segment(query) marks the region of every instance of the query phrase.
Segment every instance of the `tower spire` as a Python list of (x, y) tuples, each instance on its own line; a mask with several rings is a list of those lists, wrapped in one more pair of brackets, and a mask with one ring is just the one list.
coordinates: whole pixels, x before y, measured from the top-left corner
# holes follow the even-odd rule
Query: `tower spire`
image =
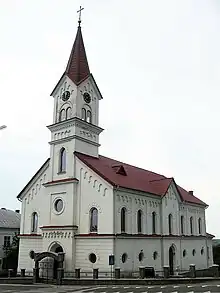
[(79, 14), (79, 19), (78, 21), (79, 25), (78, 27), (76, 36), (71, 52), (67, 65), (65, 72), (70, 79), (76, 84), (78, 84), (83, 80), (90, 75), (90, 72), (88, 63), (85, 49), (81, 30), (81, 12), (84, 8), (83, 9), (80, 5), (80, 9), (77, 11)]

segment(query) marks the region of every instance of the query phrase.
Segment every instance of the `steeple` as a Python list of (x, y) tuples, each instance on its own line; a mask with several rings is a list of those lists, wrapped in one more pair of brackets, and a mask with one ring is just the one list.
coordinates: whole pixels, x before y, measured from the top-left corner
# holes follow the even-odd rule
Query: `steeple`
[(79, 21), (79, 24), (76, 36), (71, 52), (65, 72), (65, 73), (76, 85), (78, 84), (90, 75), (90, 72), (88, 63), (85, 49), (82, 35), (80, 23), (82, 21)]

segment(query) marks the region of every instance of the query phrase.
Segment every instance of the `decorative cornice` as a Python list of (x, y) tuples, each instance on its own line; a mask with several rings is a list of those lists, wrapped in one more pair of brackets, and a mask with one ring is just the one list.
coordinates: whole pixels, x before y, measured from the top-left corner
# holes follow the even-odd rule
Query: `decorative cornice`
[(40, 229), (45, 230), (77, 230), (78, 228), (78, 226), (74, 225), (66, 225), (60, 226), (60, 225), (58, 226), (44, 226), (40, 227)]
[(89, 142), (89, 143), (99, 147), (100, 145), (99, 143), (92, 141), (88, 139), (82, 137), (78, 135), (73, 135), (65, 138), (63, 138), (56, 140), (54, 140), (48, 143), (51, 145), (54, 144), (59, 144), (62, 140), (62, 142), (67, 141), (71, 141), (72, 139), (76, 139), (75, 138), (80, 140), (84, 142)]
[(43, 238), (41, 234), (19, 234), (18, 237), (21, 238), (35, 238), (40, 239), (38, 238)]
[(51, 131), (56, 131), (64, 129), (69, 127), (76, 126), (80, 127), (83, 129), (89, 130), (93, 132), (95, 134), (100, 134), (104, 129), (100, 127), (93, 124), (89, 123), (84, 120), (81, 119), (77, 117), (73, 117), (73, 118), (47, 126), (47, 128)]
[(44, 183), (43, 186), (47, 187), (52, 185), (65, 184), (73, 183), (77, 183), (80, 181), (76, 178), (63, 178), (65, 179), (61, 179), (57, 180)]

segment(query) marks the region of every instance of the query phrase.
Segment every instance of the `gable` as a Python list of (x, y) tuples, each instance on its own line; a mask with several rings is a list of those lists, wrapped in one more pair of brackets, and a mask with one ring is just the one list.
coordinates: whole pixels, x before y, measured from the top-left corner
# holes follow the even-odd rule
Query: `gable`
[(43, 174), (49, 166), (49, 164), (50, 158), (48, 158), (44, 163), (33, 176), (21, 191), (17, 196), (18, 199), (22, 199), (25, 192), (29, 190), (32, 186), (32, 184), (33, 186), (42, 174), (43, 176)]

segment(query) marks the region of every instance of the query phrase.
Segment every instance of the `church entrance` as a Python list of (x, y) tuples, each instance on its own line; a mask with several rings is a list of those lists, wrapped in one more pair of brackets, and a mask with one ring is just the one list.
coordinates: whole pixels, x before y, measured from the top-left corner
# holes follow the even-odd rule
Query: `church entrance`
[(173, 245), (169, 248), (169, 261), (170, 275), (174, 275), (174, 263), (175, 253), (175, 249)]
[(52, 283), (55, 280), (59, 281), (57, 280), (63, 276), (58, 276), (58, 269), (63, 271), (64, 253), (62, 247), (56, 243), (49, 249), (54, 251), (47, 251), (40, 253), (35, 253), (33, 250), (33, 253), (29, 256), (34, 259), (35, 263), (34, 274), (34, 282)]

